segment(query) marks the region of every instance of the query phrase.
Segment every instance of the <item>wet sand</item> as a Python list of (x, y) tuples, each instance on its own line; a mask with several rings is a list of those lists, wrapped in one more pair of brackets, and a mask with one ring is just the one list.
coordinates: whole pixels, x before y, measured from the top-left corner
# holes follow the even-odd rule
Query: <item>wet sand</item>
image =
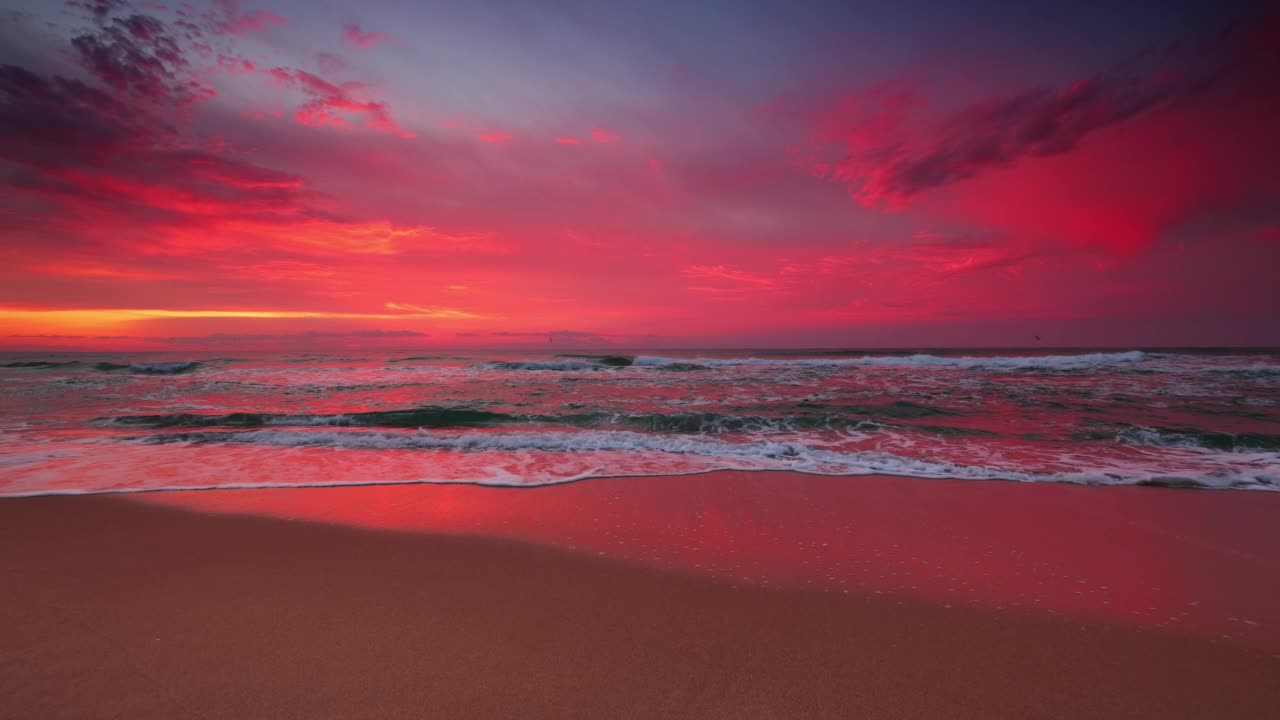
[(876, 476), (822, 476), (773, 471), (721, 472), (676, 477), (606, 478), (532, 489), (418, 485), (142, 494), (138, 500), (203, 511), (260, 515), (389, 530), (510, 539), (547, 545), (746, 584), (916, 598), (938, 604), (1007, 609), (1174, 632), (1280, 653), (1280, 492), (1207, 492), (1145, 487), (1110, 487)]
[[(1280, 703), (1280, 660), (1263, 650), (1137, 627), (853, 593), (764, 588), (619, 559), (506, 539), (384, 531), (273, 518), (207, 514), (114, 497), (53, 497), (0, 500), (0, 718), (110, 717), (153, 718), (687, 717), (692, 718), (821, 717), (915, 718), (1268, 717)], [(503, 503), (502, 491), (488, 491), (488, 503)]]

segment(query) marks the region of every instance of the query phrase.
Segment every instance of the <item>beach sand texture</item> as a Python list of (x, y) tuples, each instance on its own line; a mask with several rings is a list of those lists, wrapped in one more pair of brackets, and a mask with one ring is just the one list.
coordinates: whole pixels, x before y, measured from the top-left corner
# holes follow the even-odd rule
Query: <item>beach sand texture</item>
[[(1264, 718), (1280, 707), (1280, 659), (1265, 650), (1187, 635), (1062, 616), (936, 604), (911, 597), (760, 587), (606, 556), (502, 538), (390, 531), (272, 518), (203, 513), (112, 497), (44, 497), (0, 501), (0, 718), (312, 718), (545, 717), (832, 718), (1041, 717)], [(497, 508), (512, 491), (469, 488)], [(350, 503), (377, 488), (348, 488), (330, 498)], [(446, 488), (414, 486), (424, 506)], [(644, 482), (617, 480), (612, 497)], [(597, 485), (557, 487), (563, 498)]]

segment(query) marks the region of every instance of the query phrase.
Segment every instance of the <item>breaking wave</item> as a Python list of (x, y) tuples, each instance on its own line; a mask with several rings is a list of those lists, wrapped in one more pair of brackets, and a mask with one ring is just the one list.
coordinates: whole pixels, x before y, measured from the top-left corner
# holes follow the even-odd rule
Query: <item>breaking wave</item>
[[(532, 432), (476, 433), (251, 430), (247, 431), (204, 431), (158, 434), (135, 439), (146, 443), (239, 443), (291, 448), (319, 447), (358, 450), (411, 450), (479, 452), (659, 453), (698, 456), (715, 460), (713, 469), (752, 470), (786, 470), (818, 474), (847, 475), (884, 474), (931, 478), (1049, 482), (1096, 485), (1157, 485), (1179, 487), (1280, 490), (1280, 469), (1272, 465), (1253, 473), (1227, 469), (1193, 473), (1161, 473), (1121, 467), (1096, 467), (1073, 472), (1047, 473), (911, 458), (880, 451), (837, 452), (794, 442), (767, 441), (732, 442), (704, 436), (664, 435), (622, 431)], [(530, 484), (551, 484), (566, 482), (566, 478), (552, 478)], [(628, 474), (623, 466), (611, 475)]]

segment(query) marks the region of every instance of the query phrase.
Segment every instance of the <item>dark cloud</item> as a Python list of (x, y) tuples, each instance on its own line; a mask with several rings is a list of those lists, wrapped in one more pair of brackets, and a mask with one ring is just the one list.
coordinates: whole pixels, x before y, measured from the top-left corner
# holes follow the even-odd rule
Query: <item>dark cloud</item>
[(193, 214), (219, 213), (223, 216), (292, 219), (309, 214), (302, 207), (304, 190), (302, 178), (239, 160), (196, 150), (175, 148), (176, 132), (157, 116), (114, 95), (81, 82), (57, 76), (44, 77), (15, 66), (0, 66), (0, 160), (15, 164), (21, 170), (9, 173), (8, 182), (15, 189), (107, 205), (142, 220), (137, 211), (146, 211), (150, 220), (176, 219)]
[(188, 64), (179, 47), (163, 22), (151, 16), (134, 14), (127, 17), (114, 19), (94, 32), (77, 36), (70, 41), (81, 66), (112, 89), (120, 93), (127, 93), (154, 103), (180, 105), (194, 101), (201, 93), (201, 88), (195, 81), (185, 77), (183, 72)]
[(174, 131), (147, 111), (130, 105), (110, 93), (73, 79), (41, 76), (20, 67), (5, 64), (0, 70), (0, 158), (31, 165), (102, 162), (105, 158), (165, 143)]
[(362, 337), (429, 337), (428, 333), (409, 330), (364, 330), (360, 331), (354, 331), (348, 334), (353, 336)]
[(994, 169), (1008, 167), (1025, 158), (1046, 157), (1069, 152), (1091, 134), (1171, 104), (1201, 99), (1205, 92), (1224, 83), (1267, 73), (1260, 65), (1276, 70), (1259, 32), (1251, 26), (1248, 32), (1235, 28), (1197, 47), (1173, 46), (1157, 51), (1144, 51), (1117, 67), (1057, 89), (1037, 88), (974, 103), (935, 121), (927, 132), (909, 132), (908, 113), (922, 105), (909, 89), (882, 85), (843, 101), (835, 119), (826, 121), (832, 139), (846, 146), (847, 156), (835, 163), (819, 167), (826, 175), (848, 183), (854, 196), (866, 205), (893, 205), (926, 191), (969, 179)]
[(57, 75), (44, 75), (10, 64), (0, 68), (0, 188), (60, 200), (73, 216), (87, 208), (109, 212), (129, 222), (181, 224), (194, 216), (284, 223), (310, 218), (334, 219), (314, 209), (302, 178), (231, 157), (184, 146), (175, 125), (196, 88), (187, 76), (187, 65), (164, 23), (153, 17), (133, 14), (122, 18), (103, 17), (99, 29), (70, 40), (77, 57), (101, 86)]
[(522, 332), (504, 331), (495, 331), (493, 332), (460, 332), (455, 334), (460, 337), (542, 337), (544, 338), (549, 336), (556, 337), (578, 338), (583, 337), (601, 337), (596, 333), (581, 331)]
[(108, 16), (114, 12), (126, 8), (128, 4), (123, 0), (74, 0), (67, 3), (67, 6), (83, 10), (100, 23), (105, 22)]
[[(977, 176), (987, 170), (1009, 166), (1021, 158), (1051, 156), (1072, 150), (1084, 137), (1097, 130), (1114, 125), (1172, 98), (1176, 88), (1153, 86), (1118, 76), (1100, 76), (1077, 82), (1061, 90), (1033, 89), (1013, 96), (974, 104), (946, 119), (933, 137), (911, 141), (888, 132), (878, 143), (853, 149), (833, 170), (834, 176), (850, 183), (856, 196), (867, 204), (890, 203), (912, 197), (921, 192)], [(864, 129), (854, 126), (850, 132), (861, 133)]]
[(561, 331), (537, 332), (502, 331), (484, 332), (456, 332), (455, 336), (461, 338), (527, 338), (532, 340), (565, 341), (574, 341), (592, 344), (607, 344), (611, 342), (608, 335), (586, 331), (562, 330)]

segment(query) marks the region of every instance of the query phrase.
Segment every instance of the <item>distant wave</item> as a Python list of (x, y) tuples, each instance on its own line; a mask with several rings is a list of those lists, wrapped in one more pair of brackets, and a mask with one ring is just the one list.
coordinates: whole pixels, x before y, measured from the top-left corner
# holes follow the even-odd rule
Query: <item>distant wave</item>
[[(234, 432), (206, 431), (152, 435), (138, 439), (150, 443), (242, 443), (292, 448), (321, 447), (363, 450), (430, 450), (476, 452), (649, 452), (701, 456), (718, 462), (714, 469), (760, 470), (771, 469), (837, 475), (889, 474), (915, 477), (1111, 485), (1129, 485), (1280, 490), (1280, 467), (1272, 465), (1256, 472), (1228, 470), (1192, 473), (1160, 473), (1136, 468), (1100, 467), (1065, 473), (1041, 473), (979, 465), (967, 465), (905, 457), (880, 451), (838, 452), (797, 443), (768, 441), (730, 442), (705, 436), (663, 435), (621, 431), (471, 433), (251, 430)], [(612, 475), (628, 475), (624, 462)], [(557, 478), (541, 484), (565, 481)]]
[(1031, 356), (954, 357), (930, 355), (799, 358), (744, 357), (740, 358), (677, 358), (657, 356), (640, 356), (633, 358), (621, 356), (567, 356), (551, 360), (493, 361), (476, 365), (482, 369), (518, 371), (588, 371), (609, 370), (629, 366), (668, 370), (702, 370), (719, 367), (752, 366), (842, 367), (847, 366), (899, 366), (952, 367), (970, 369), (1012, 370), (1021, 369), (1076, 370), (1105, 365), (1140, 362), (1152, 356), (1137, 350), (1117, 353), (1085, 353), (1073, 355)]
[(883, 418), (912, 419), (951, 414), (947, 411), (916, 403), (899, 401), (885, 404), (839, 407), (837, 412), (797, 412), (774, 416), (750, 416), (716, 413), (608, 413), (602, 412), (513, 414), (461, 407), (432, 407), (398, 410), (319, 414), (289, 414), (250, 412), (219, 414), (180, 413), (118, 416), (98, 419), (109, 424), (156, 429), (216, 427), (254, 428), (265, 427), (331, 427), (458, 428), (526, 424), (546, 424), (585, 427), (616, 425), (655, 432), (708, 433), (779, 431), (807, 428), (842, 427), (873, 428), (875, 421)]
[(175, 361), (174, 362), (140, 363), (125, 364), (106, 362), (100, 362), (93, 365), (96, 370), (107, 372), (118, 371), (126, 371), (136, 374), (163, 375), (178, 374), (193, 371), (203, 364), (196, 361)]
[[(102, 372), (111, 372), (124, 371), (136, 374), (166, 375), (189, 372), (201, 367), (203, 363), (196, 361), (181, 361), (146, 363), (119, 363), (103, 361), (86, 367)], [(83, 365), (78, 361), (57, 362), (53, 361), (25, 361), (7, 363), (0, 366), (6, 368), (48, 369)], [(205, 362), (217, 362), (228, 363), (241, 361), (236, 359), (213, 359)]]
[(527, 361), (495, 361), (483, 363), (476, 368), (498, 370), (532, 370), (575, 371), (610, 370), (616, 369), (620, 365), (607, 364), (585, 360), (563, 359), (565, 360)]
[(904, 356), (868, 356), (849, 358), (706, 358), (687, 359), (653, 356), (636, 357), (633, 365), (645, 367), (661, 367), (673, 364), (690, 364), (709, 367), (740, 366), (798, 366), (821, 367), (862, 366), (903, 366), (952, 367), (968, 369), (1032, 369), (1073, 370), (1105, 365), (1140, 362), (1151, 358), (1146, 352), (1136, 351), (1113, 353), (1093, 353), (1070, 355), (1033, 356), (952, 357), (923, 354)]
[(237, 427), (246, 428), (270, 426), (290, 426), (309, 427), (322, 426), (345, 427), (393, 427), (408, 428), (431, 427), (471, 427), (519, 421), (517, 417), (505, 414), (467, 408), (421, 408), (408, 410), (376, 411), (328, 414), (286, 414), (255, 412), (241, 412), (222, 414), (177, 413), (145, 415), (130, 415), (99, 419), (113, 424), (160, 429), (192, 427)]

